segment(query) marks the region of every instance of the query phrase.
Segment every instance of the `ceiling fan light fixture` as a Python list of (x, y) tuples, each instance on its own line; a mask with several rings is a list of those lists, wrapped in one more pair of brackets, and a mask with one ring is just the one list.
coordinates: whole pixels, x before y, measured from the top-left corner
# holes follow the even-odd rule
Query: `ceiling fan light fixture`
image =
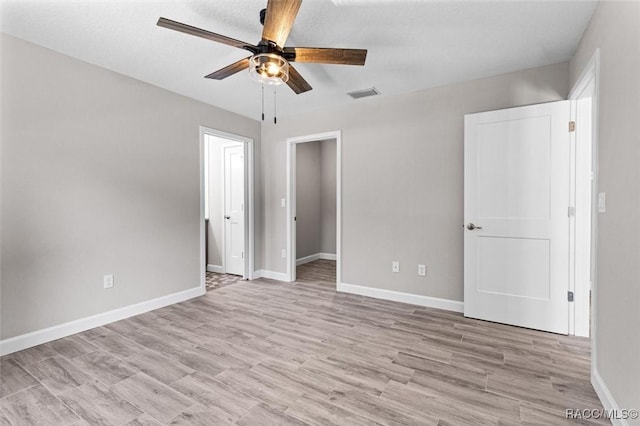
[(322, 48), (310, 47), (294, 47), (286, 46), (286, 42), (303, 0), (267, 0), (267, 7), (260, 13), (263, 26), (260, 42), (256, 45), (162, 17), (158, 18), (157, 25), (175, 31), (195, 36), (251, 52), (252, 56), (243, 58), (205, 76), (205, 78), (216, 80), (222, 80), (248, 68), (251, 78), (263, 84), (277, 85), (286, 83), (297, 95), (312, 90), (311, 86), (289, 61), (299, 63), (299, 62), (329, 64), (354, 65), (364, 66), (367, 54), (367, 49)]
[(261, 53), (253, 56), (250, 59), (249, 73), (253, 79), (264, 84), (277, 85), (285, 83), (289, 80), (289, 62), (281, 56), (271, 53)]

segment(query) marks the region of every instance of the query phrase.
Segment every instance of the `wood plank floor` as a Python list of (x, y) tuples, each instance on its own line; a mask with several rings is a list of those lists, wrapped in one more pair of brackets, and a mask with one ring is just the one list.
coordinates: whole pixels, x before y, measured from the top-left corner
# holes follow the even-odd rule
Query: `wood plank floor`
[(207, 291), (215, 290), (224, 287), (228, 285), (234, 284), (239, 281), (242, 280), (242, 276), (237, 275), (220, 273), (212, 272), (206, 272), (205, 283)]
[(1, 358), (0, 425), (161, 425), (286, 425), (369, 424), (454, 425), (579, 424), (564, 418), (566, 408), (601, 408), (589, 381), (589, 341), (463, 318), (460, 314), (335, 292), (335, 262), (319, 261), (298, 267), (298, 282), (284, 283), (268, 280), (242, 281), (207, 293), (204, 297), (167, 307)]

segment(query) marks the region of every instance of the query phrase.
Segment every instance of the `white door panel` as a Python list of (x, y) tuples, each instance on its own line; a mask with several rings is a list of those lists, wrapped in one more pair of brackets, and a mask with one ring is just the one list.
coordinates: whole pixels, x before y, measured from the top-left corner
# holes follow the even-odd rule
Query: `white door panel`
[(225, 272), (231, 274), (244, 275), (244, 228), (245, 224), (244, 213), (244, 147), (242, 146), (224, 147), (225, 175)]
[(474, 114), (465, 116), (465, 224), (473, 224), (479, 228), (471, 230), (465, 227), (464, 235), (465, 269), (465, 316), (567, 334), (568, 330), (569, 244), (569, 229), (570, 141), (568, 127), (570, 116), (569, 100), (545, 104)]
[[(549, 181), (550, 159), (549, 117), (536, 117), (531, 119), (509, 120), (479, 124), (477, 128), (477, 192), (477, 215), (479, 219), (549, 219)], [(513, 135), (518, 135), (518, 143), (513, 143)]]
[(550, 298), (549, 273), (550, 269), (549, 264), (550, 252), (549, 239), (511, 238), (478, 237), (477, 242), (478, 269), (477, 276), (477, 291), (481, 293), (546, 300)]

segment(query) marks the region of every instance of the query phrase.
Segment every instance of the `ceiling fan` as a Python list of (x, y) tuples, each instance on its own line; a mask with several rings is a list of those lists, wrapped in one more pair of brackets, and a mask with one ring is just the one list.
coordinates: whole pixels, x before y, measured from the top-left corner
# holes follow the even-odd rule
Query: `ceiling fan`
[(221, 80), (248, 68), (253, 78), (263, 83), (272, 84), (286, 83), (296, 94), (305, 93), (313, 88), (308, 83), (289, 62), (299, 62), (352, 65), (365, 65), (367, 50), (363, 49), (349, 49), (286, 47), (284, 45), (303, 0), (268, 0), (267, 8), (260, 11), (260, 20), (264, 27), (261, 40), (257, 45), (251, 44), (162, 17), (158, 20), (157, 25), (166, 28), (203, 38), (249, 51), (253, 54), (204, 77), (207, 78)]

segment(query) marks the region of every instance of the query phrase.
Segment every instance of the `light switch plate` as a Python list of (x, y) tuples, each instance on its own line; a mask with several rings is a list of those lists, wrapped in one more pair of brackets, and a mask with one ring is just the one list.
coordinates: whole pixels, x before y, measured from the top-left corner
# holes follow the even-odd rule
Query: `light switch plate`
[(606, 196), (604, 192), (602, 192), (598, 194), (598, 212), (601, 213), (605, 213), (606, 211)]
[(287, 199), (283, 198), (281, 200), (281, 206), (282, 208), (286, 207), (286, 200)]

